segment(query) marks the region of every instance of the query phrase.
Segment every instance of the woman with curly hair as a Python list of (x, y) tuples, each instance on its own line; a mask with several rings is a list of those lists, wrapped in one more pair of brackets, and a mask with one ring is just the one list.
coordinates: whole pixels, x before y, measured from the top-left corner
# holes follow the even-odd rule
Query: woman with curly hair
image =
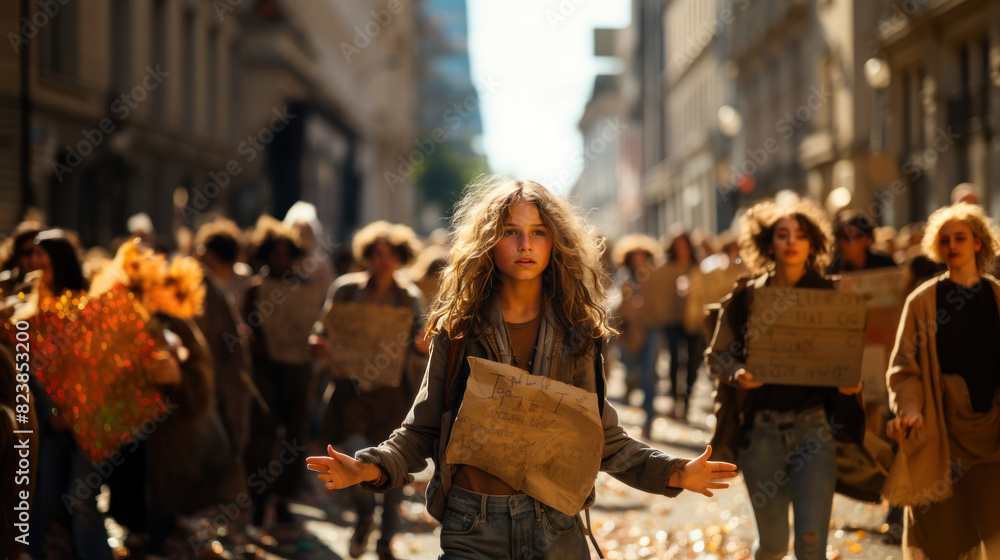
[[(734, 395), (728, 405), (735, 410), (717, 410), (716, 448), (736, 456), (745, 478), (757, 521), (758, 537), (753, 548), (755, 560), (778, 560), (786, 556), (789, 538), (788, 503), (794, 508), (794, 553), (798, 560), (825, 559), (833, 497), (837, 483), (837, 445), (831, 434), (830, 416), (846, 407), (854, 413), (848, 417), (862, 419), (849, 426), (831, 431), (836, 438), (851, 434), (856, 442), (863, 441), (864, 419), (856, 394), (861, 387), (839, 388), (760, 383), (746, 367), (746, 339), (750, 305), (756, 290), (764, 287), (834, 289), (833, 283), (822, 275), (830, 261), (832, 236), (828, 220), (816, 204), (803, 200), (783, 206), (766, 200), (748, 210), (740, 237), (741, 254), (755, 276), (740, 281), (723, 305), (706, 358), (712, 372), (720, 381), (719, 393)], [(719, 442), (720, 434), (731, 434), (735, 441)]]
[[(604, 402), (600, 341), (615, 332), (608, 324), (605, 302), (607, 275), (598, 262), (603, 240), (563, 201), (535, 182), (488, 176), (468, 186), (453, 218), (454, 243), (437, 302), (427, 322), (426, 330), (434, 335), (429, 362), (419, 394), (401, 428), (379, 446), (360, 451), (353, 458), (328, 449), (329, 457), (309, 457), (309, 466), (330, 489), (357, 485), (378, 492), (405, 485), (434, 458), (437, 469), (427, 489), (428, 511), (442, 522), (442, 558), (519, 558), (534, 555), (549, 558), (581, 558), (589, 555), (579, 517), (564, 514), (511, 486), (492, 473), (469, 465), (451, 464), (445, 459), (455, 413), (471, 372), (465, 356), (500, 362), (593, 392)], [(708, 451), (693, 461), (671, 457), (628, 437), (619, 425), (616, 411), (605, 402), (602, 407), (603, 449), (601, 468), (631, 486), (653, 493), (675, 496), (684, 488), (711, 496), (713, 490), (729, 486), (721, 481), (733, 477), (733, 465), (707, 462)], [(584, 507), (593, 504), (593, 486)]]
[[(249, 335), (254, 381), (267, 406), (255, 401), (251, 408), (250, 434), (245, 457), (247, 471), (252, 473), (265, 468), (279, 457), (278, 441), (283, 428), (284, 445), (306, 441), (313, 381), (308, 339), (315, 316), (322, 304), (322, 288), (302, 276), (298, 264), (305, 251), (296, 231), (267, 215), (260, 217), (251, 238), (249, 252), (260, 268), (260, 273), (250, 281), (242, 307), (242, 320)], [(289, 534), (296, 530), (288, 504), (296, 495), (304, 480), (303, 456), (299, 454), (276, 478), (274, 483), (251, 494), (254, 507), (251, 532), (264, 527), (267, 507), (272, 495), (276, 496), (275, 523), (279, 532)]]
[[(684, 313), (686, 305), (686, 298), (691, 279), (699, 264), (690, 235), (681, 228), (669, 232), (664, 244), (666, 251), (667, 261), (664, 268), (670, 271), (665, 285), (660, 288), (667, 291), (667, 299), (671, 302), (669, 318), (663, 329), (669, 355), (669, 371), (673, 408), (669, 414), (672, 418), (686, 421), (689, 405), (705, 346), (704, 339), (699, 328), (690, 332), (684, 325)], [(680, 380), (681, 358), (680, 349), (683, 344), (685, 355), (684, 365), (686, 372), (683, 391), (681, 391)]]
[(922, 284), (906, 300), (887, 376), (891, 405), (896, 417), (887, 424), (887, 433), (901, 445), (883, 493), (890, 502), (906, 506), (904, 520), (904, 559), (971, 559), (1000, 557), (1000, 520), (994, 508), (1000, 496), (1000, 354), (996, 347), (1000, 334), (1000, 281), (986, 273), (1000, 255), (1000, 232), (979, 206), (960, 202), (931, 214), (923, 242), (924, 252), (934, 260), (946, 264), (947, 272)]
[(651, 435), (651, 428), (655, 414), (654, 403), (657, 379), (655, 364), (657, 347), (654, 329), (650, 329), (650, 319), (646, 310), (644, 289), (649, 290), (648, 282), (651, 271), (662, 252), (656, 240), (644, 234), (630, 234), (622, 237), (615, 244), (612, 253), (612, 261), (617, 271), (614, 278), (613, 291), (617, 297), (613, 299), (611, 310), (619, 322), (618, 327), (622, 335), (616, 340), (620, 357), (626, 371), (626, 403), (634, 388), (641, 388), (644, 394), (642, 407), (646, 414), (641, 437), (648, 439)]
[[(406, 363), (412, 359), (425, 361), (428, 348), (421, 326), (424, 316), (423, 295), (415, 285), (397, 273), (399, 268), (412, 262), (418, 253), (416, 234), (407, 226), (377, 220), (355, 233), (352, 243), (355, 260), (366, 267), (366, 271), (342, 275), (332, 284), (319, 320), (314, 325), (310, 340), (315, 356), (325, 356), (327, 351), (324, 320), (335, 302), (352, 302), (372, 305), (401, 307), (411, 311), (412, 319)], [(365, 390), (353, 380), (345, 378), (336, 379), (332, 396), (326, 408), (323, 437), (337, 444), (339, 449), (351, 454), (384, 440), (402, 421), (412, 402), (419, 385), (419, 379), (411, 380), (407, 375), (398, 387), (381, 387)], [(350, 496), (358, 516), (355, 529), (349, 545), (349, 553), (353, 559), (364, 553), (371, 533), (376, 527), (374, 517), (376, 502), (374, 494), (353, 486)], [(381, 531), (375, 548), (380, 560), (392, 559), (391, 541), (401, 525), (398, 508), (403, 498), (402, 487), (383, 494)]]

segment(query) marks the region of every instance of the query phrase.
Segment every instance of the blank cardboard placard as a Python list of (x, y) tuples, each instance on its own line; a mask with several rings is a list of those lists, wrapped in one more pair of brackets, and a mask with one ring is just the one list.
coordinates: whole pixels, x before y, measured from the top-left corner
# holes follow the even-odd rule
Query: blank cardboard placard
[(311, 362), (308, 340), (317, 313), (323, 305), (324, 293), (318, 283), (293, 283), (280, 279), (267, 277), (263, 279), (257, 291), (256, 311), (252, 311), (245, 319), (249, 322), (261, 319), (254, 316), (258, 314), (262, 317), (261, 328), (269, 357), (273, 360), (283, 363), (303, 364)]
[(412, 312), (410, 308), (374, 305), (351, 302), (334, 302), (329, 312), (324, 319), (328, 342), (328, 361), (332, 375), (339, 379), (351, 379), (357, 382), (362, 390), (369, 390), (378, 387), (398, 387), (401, 383), (411, 342)]
[(508, 365), (470, 357), (471, 372), (464, 397), (452, 430), (446, 453), (447, 463), (475, 466), (499, 478), (516, 490), (521, 491), (567, 515), (574, 515), (580, 511), (596, 480), (603, 452), (604, 433), (598, 409), (596, 394), (549, 378), (533, 375)]
[(643, 299), (643, 305), (637, 309), (642, 325), (650, 327), (659, 328), (681, 318), (680, 300), (677, 294), (677, 279), (686, 271), (675, 263), (667, 263), (658, 267), (646, 270), (639, 274), (640, 293)]
[(747, 327), (747, 370), (752, 372), (757, 381), (778, 384), (822, 386), (854, 386), (860, 381), (862, 356), (865, 344), (866, 300), (865, 295), (832, 290), (772, 288), (766, 287), (755, 291)]

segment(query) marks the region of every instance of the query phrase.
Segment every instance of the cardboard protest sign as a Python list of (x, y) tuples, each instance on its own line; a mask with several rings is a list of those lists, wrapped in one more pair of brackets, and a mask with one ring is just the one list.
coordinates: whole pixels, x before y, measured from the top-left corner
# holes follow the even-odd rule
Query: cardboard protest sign
[(865, 341), (866, 311), (864, 295), (832, 290), (774, 288), (767, 287), (756, 290), (751, 304), (746, 336), (748, 357), (746, 369), (754, 374), (755, 380), (768, 383), (781, 384), (823, 386), (854, 386), (860, 380), (862, 356)]
[(477, 358), (469, 358), (471, 371), (464, 397), (452, 430), (446, 454), (447, 463), (475, 466), (499, 478), (512, 487), (568, 515), (574, 515), (580, 511), (596, 480), (603, 452), (604, 433), (598, 409), (596, 394), (546, 377), (535, 376), (514, 367)]
[[(264, 340), (270, 358), (281, 363), (306, 364), (311, 362), (308, 340), (316, 315), (323, 303), (324, 293), (321, 287), (315, 283), (294, 283), (275, 278), (268, 278), (263, 279), (257, 291), (255, 309), (247, 317), (247, 321), (260, 320)], [(259, 319), (255, 318), (254, 314), (260, 315)]]
[(883, 268), (871, 270), (844, 273), (839, 284), (840, 290), (861, 294), (867, 296), (867, 324), (864, 357), (862, 364), (862, 378), (864, 382), (863, 395), (866, 401), (885, 400), (887, 393), (885, 375), (888, 365), (888, 359), (895, 342), (895, 337), (905, 298), (905, 271), (900, 268)]
[(324, 321), (328, 342), (328, 361), (332, 375), (339, 379), (351, 379), (358, 383), (362, 390), (370, 390), (379, 387), (397, 387), (401, 384), (407, 364), (408, 349), (411, 343), (412, 311), (409, 307), (382, 306), (350, 302), (334, 302)]
[(643, 305), (637, 309), (641, 324), (654, 328), (659, 328), (678, 321), (682, 318), (681, 301), (677, 292), (677, 282), (679, 277), (685, 273), (685, 269), (675, 263), (667, 263), (661, 266), (643, 271), (638, 275), (639, 285), (639, 292), (642, 297)]

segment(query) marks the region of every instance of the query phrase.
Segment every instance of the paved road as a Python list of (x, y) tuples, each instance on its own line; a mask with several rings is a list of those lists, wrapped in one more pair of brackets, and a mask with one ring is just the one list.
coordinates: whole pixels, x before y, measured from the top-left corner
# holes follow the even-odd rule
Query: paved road
[[(603, 474), (598, 479), (598, 504), (591, 510), (592, 524), (597, 539), (608, 560), (640, 558), (678, 558), (695, 559), (748, 558), (755, 532), (747, 490), (741, 478), (713, 498), (687, 492), (674, 499), (640, 493)], [(349, 558), (347, 552), (354, 516), (346, 506), (344, 493), (330, 493), (315, 485), (292, 510), (302, 522), (302, 535), (248, 535), (238, 528), (231, 534), (220, 536), (214, 553), (203, 549), (202, 556), (288, 560), (319, 560)], [(885, 506), (864, 505), (836, 496), (827, 559), (843, 558), (873, 560), (901, 558), (900, 547), (881, 544)], [(687, 423), (661, 417), (654, 421), (651, 444), (671, 454), (692, 457), (702, 452), (710, 434), (706, 421), (711, 402), (709, 381), (702, 379), (699, 383)], [(437, 527), (423, 511), (422, 492), (430, 471), (423, 473), (408, 490), (410, 497), (403, 503), (406, 531), (394, 540), (396, 557), (423, 560), (435, 559), (440, 552)], [(639, 434), (644, 412), (621, 401), (624, 390), (620, 371), (613, 368), (609, 390), (628, 433)], [(174, 540), (171, 558), (190, 558), (190, 550), (178, 539)], [(207, 535), (212, 526), (203, 520), (188, 520), (188, 526)], [(661, 413), (670, 409), (670, 398), (660, 397), (656, 404)], [(377, 557), (371, 550), (360, 558), (373, 560)], [(632, 403), (638, 405), (642, 395), (632, 394)], [(245, 513), (234, 525), (238, 527), (247, 520)]]

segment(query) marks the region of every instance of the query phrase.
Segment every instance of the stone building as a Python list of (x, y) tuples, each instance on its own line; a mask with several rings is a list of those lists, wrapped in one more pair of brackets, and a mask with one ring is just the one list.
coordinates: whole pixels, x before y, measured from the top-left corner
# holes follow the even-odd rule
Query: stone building
[(298, 198), (316, 203), (327, 230), (342, 238), (360, 223), (378, 218), (412, 222), (411, 183), (387, 184), (382, 171), (394, 168), (414, 136), (413, 15), (409, 4), (396, 0), (320, 3), (273, 0), (77, 0), (30, 0), (25, 14), (18, 2), (3, 2), (0, 14), (15, 34), (7, 36), (16, 48), (0, 51), (0, 136), (0, 231), (8, 231), (29, 207), (38, 210), (50, 224), (78, 230), (86, 244), (106, 243), (123, 232), (126, 218), (134, 212), (147, 211), (159, 232), (168, 234), (180, 226), (195, 226), (209, 214), (222, 212), (248, 225), (263, 211), (280, 216)]
[(873, 42), (888, 66), (889, 83), (884, 100), (884, 129), (890, 160), (898, 171), (898, 178), (890, 190), (895, 211), (902, 221), (925, 219), (932, 210), (949, 203), (949, 191), (960, 182), (976, 183), (983, 191), (983, 203), (992, 216), (1000, 216), (1000, 2), (993, 0), (964, 0), (960, 1), (914, 0), (907, 2), (880, 1), (878, 21)]

